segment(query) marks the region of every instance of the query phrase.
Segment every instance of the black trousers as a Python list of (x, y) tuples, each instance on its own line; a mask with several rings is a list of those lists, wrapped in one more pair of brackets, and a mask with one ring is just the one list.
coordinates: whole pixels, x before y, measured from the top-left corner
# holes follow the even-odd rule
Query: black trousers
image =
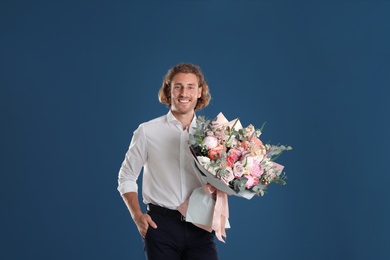
[(144, 248), (146, 259), (151, 260), (217, 260), (219, 259), (216, 245), (214, 240), (215, 236), (214, 234), (197, 227), (191, 223), (183, 221), (178, 217), (170, 216), (152, 211), (148, 211), (148, 213), (157, 225), (157, 230), (149, 226), (147, 233), (144, 240)]

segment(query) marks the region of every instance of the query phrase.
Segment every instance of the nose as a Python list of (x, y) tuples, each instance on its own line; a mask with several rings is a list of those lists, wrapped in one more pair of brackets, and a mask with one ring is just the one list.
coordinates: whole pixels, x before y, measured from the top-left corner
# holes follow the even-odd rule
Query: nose
[(188, 91), (186, 87), (182, 87), (180, 90), (180, 95), (183, 96), (187, 96), (188, 92)]

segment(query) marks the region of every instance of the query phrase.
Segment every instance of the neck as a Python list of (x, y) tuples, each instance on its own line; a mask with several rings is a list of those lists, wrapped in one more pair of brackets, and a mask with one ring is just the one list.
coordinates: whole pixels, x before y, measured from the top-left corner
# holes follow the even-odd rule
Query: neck
[(181, 122), (182, 126), (183, 126), (183, 130), (187, 129), (191, 123), (194, 116), (194, 112), (192, 110), (192, 113), (187, 113), (183, 114), (179, 113), (176, 112), (171, 110), (172, 113), (176, 119), (180, 122)]

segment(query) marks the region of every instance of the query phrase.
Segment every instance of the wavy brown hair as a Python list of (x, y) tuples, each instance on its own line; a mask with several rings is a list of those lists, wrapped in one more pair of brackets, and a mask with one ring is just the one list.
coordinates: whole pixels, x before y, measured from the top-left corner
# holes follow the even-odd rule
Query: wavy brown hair
[(202, 87), (202, 91), (201, 96), (197, 101), (195, 108), (195, 110), (199, 110), (207, 106), (211, 99), (211, 95), (209, 91), (209, 88), (206, 82), (203, 74), (199, 66), (193, 64), (185, 63), (181, 63), (171, 68), (166, 74), (161, 87), (158, 93), (158, 98), (161, 103), (166, 104), (169, 108), (171, 105), (171, 82), (174, 76), (179, 73), (191, 73), (196, 75), (198, 79), (198, 87)]

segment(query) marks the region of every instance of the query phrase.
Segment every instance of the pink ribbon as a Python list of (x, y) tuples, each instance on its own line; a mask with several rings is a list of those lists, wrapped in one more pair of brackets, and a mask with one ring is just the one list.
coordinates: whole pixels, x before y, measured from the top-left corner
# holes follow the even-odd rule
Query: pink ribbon
[(226, 237), (225, 224), (226, 226), (226, 219), (229, 217), (228, 206), (227, 194), (217, 189), (213, 186), (209, 184), (207, 184), (203, 187), (206, 194), (215, 194), (215, 203), (212, 222), (212, 230), (214, 230), (217, 237), (219, 241), (224, 242), (225, 242), (223, 238), (221, 237)]
[[(212, 226), (207, 226), (196, 223), (192, 223), (201, 228), (210, 232), (214, 230), (218, 240), (225, 243), (224, 239), (222, 237), (226, 237), (225, 227), (227, 218), (229, 217), (228, 208), (228, 203), (227, 194), (217, 189), (210, 184), (206, 184), (203, 188), (206, 194), (212, 195), (215, 199), (214, 211), (213, 212)], [(188, 199), (178, 207), (178, 211), (184, 216), (186, 216), (187, 211), (189, 203), (189, 199)]]

